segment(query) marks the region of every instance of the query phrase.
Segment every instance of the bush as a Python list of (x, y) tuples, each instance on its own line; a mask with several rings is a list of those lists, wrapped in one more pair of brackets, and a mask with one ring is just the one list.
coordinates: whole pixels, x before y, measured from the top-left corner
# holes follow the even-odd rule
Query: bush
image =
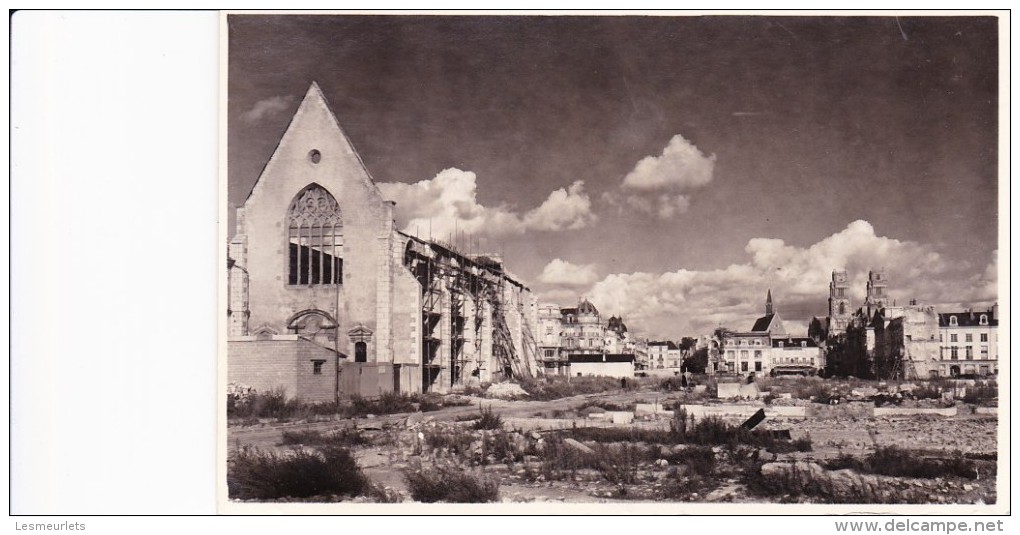
[(596, 448), (594, 453), (595, 467), (604, 478), (611, 483), (619, 485), (632, 484), (637, 482), (637, 474), (640, 463), (648, 458), (649, 453), (647, 448), (628, 443), (624, 443), (611, 446), (600, 446)]
[(412, 498), (416, 501), (428, 503), (442, 502), (455, 503), (480, 503), (499, 501), (499, 483), (493, 479), (471, 473), (461, 467), (450, 465), (437, 465), (429, 468), (418, 464), (404, 470), (404, 478)]
[(313, 404), (304, 403), (292, 398), (288, 400), (283, 389), (276, 389), (265, 393), (252, 392), (242, 396), (228, 395), (227, 402), (227, 410), (228, 418), (236, 418), (250, 421), (259, 418), (274, 418), (278, 420), (297, 418), (307, 418), (313, 415), (335, 413), (337, 409), (335, 404), (331, 403)]
[(327, 445), (349, 447), (366, 445), (368, 442), (358, 429), (350, 428), (346, 428), (327, 433), (323, 433), (317, 430), (295, 431), (291, 431), (287, 430), (283, 431), (281, 445)]
[(667, 392), (684, 391), (685, 389), (682, 383), (683, 379), (679, 376), (674, 376), (661, 380), (657, 387), (658, 389)]
[(748, 489), (753, 494), (771, 497), (780, 497), (784, 501), (801, 497), (819, 500), (824, 503), (837, 504), (857, 504), (872, 503), (911, 504), (928, 503), (929, 499), (925, 492), (909, 488), (896, 489), (887, 485), (878, 485), (862, 480), (855, 481), (839, 480), (833, 475), (827, 472), (819, 473), (792, 465), (788, 471), (773, 473), (766, 475), (761, 473), (761, 464), (759, 463), (746, 470), (744, 479)]
[(608, 411), (624, 411), (633, 410), (634, 404), (628, 407), (619, 405), (614, 403), (601, 400), (590, 400), (585, 402), (580, 406), (574, 409), (579, 413), (585, 409), (595, 407)]
[(698, 474), (688, 475), (682, 474), (676, 467), (672, 467), (661, 481), (662, 485), (658, 490), (658, 494), (661, 499), (670, 501), (703, 499), (704, 495), (717, 487), (720, 481), (716, 478), (703, 476)]
[[(523, 381), (520, 386), (529, 394), (529, 399), (541, 401), (547, 401), (585, 394), (596, 394), (611, 391), (621, 390), (621, 384), (619, 379), (608, 377), (579, 377), (549, 376), (542, 378)], [(637, 386), (637, 380), (627, 380), (627, 389)]]
[(936, 458), (920, 456), (922, 452), (902, 449), (894, 446), (878, 447), (875, 452), (862, 458), (844, 453), (822, 464), (828, 470), (851, 469), (861, 473), (866, 473), (897, 477), (925, 478), (930, 479), (945, 477), (959, 477), (974, 480), (977, 476), (976, 463), (960, 452), (956, 452), (947, 458)]
[(471, 433), (459, 427), (449, 428), (434, 428), (436, 427), (423, 430), (425, 444), (434, 450), (445, 450), (456, 455), (467, 457), (471, 455), (470, 446), (476, 439)]
[(980, 383), (967, 387), (966, 393), (964, 394), (963, 401), (968, 404), (987, 405), (995, 405), (998, 398), (998, 390), (995, 382), (989, 382), (984, 384)]
[(415, 400), (410, 396), (400, 393), (385, 392), (377, 399), (369, 399), (358, 397), (351, 398), (351, 416), (362, 416), (370, 414), (380, 415), (393, 414), (405, 412), (414, 412), (415, 408), (414, 404)]
[(891, 446), (877, 448), (875, 452), (868, 456), (862, 466), (863, 471), (888, 476), (921, 478), (956, 477), (971, 479), (976, 479), (975, 464), (958, 452), (951, 457), (942, 459), (919, 457), (915, 452)]
[(498, 414), (493, 412), (491, 406), (486, 408), (480, 408), (480, 417), (472, 426), (473, 429), (478, 430), (491, 430), (502, 429), (503, 425), (502, 417)]
[(269, 500), (281, 498), (318, 498), (310, 501), (329, 501), (331, 495), (355, 496), (363, 493), (371, 487), (348, 450), (336, 447), (327, 447), (317, 451), (299, 449), (287, 454), (277, 454), (260, 450), (251, 446), (245, 446), (231, 454), (228, 460), (227, 484), (229, 497), (233, 499), (250, 500)]
[(708, 476), (713, 474), (715, 469), (715, 454), (710, 446), (692, 446), (671, 454), (661, 457), (673, 465), (686, 465), (691, 473), (700, 476)]
[(591, 455), (587, 455), (576, 449), (566, 445), (561, 437), (554, 435), (549, 435), (546, 439), (541, 455), (542, 463), (541, 470), (544, 477), (548, 480), (556, 480), (563, 479), (568, 474), (573, 477), (579, 469), (594, 467), (594, 461)]

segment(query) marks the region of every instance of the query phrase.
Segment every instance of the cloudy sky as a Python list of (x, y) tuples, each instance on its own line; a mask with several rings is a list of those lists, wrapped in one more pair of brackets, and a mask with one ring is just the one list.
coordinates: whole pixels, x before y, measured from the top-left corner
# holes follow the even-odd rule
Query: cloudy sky
[(586, 295), (605, 315), (622, 315), (631, 329), (657, 339), (709, 332), (718, 325), (745, 330), (760, 312), (769, 287), (790, 330), (803, 332), (812, 315), (826, 315), (827, 284), (834, 267), (849, 269), (855, 307), (862, 301), (868, 268), (885, 268), (893, 298), (903, 303), (912, 298), (942, 307), (985, 306), (997, 299), (998, 211), (998, 32), (996, 19), (975, 17), (694, 17), (242, 16), (229, 18), (229, 204), (242, 204), (311, 82), (316, 80), (384, 195), (397, 202), (398, 225), (409, 232), (448, 240), (456, 231), (464, 248), (504, 253), (508, 268), (546, 301), (568, 306)]

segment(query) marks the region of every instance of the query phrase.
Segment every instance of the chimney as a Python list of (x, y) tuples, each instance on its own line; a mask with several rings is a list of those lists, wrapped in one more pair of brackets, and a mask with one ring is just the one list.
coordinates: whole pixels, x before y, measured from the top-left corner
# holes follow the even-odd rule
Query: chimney
[(989, 311), (991, 315), (991, 319), (994, 320), (998, 320), (998, 308), (999, 306), (997, 301)]

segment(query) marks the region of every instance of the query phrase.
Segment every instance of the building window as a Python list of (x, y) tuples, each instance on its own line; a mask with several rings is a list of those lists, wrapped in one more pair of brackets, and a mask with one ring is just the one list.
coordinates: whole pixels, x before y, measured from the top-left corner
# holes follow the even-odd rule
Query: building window
[(973, 357), (973, 347), (971, 346), (966, 346), (965, 351), (967, 360), (968, 359), (972, 359)]
[(807, 342), (806, 341), (802, 341), (801, 343), (801, 347), (804, 348), (808, 347), (807, 346)]
[(982, 314), (979, 321), (980, 325), (988, 325), (988, 320), (987, 315)]
[(740, 357), (745, 360), (749, 358), (749, 352), (746, 350), (741, 350), (740, 353)]
[(958, 342), (958, 335), (956, 334), (951, 334), (950, 337), (950, 342)]
[(312, 360), (313, 368), (313, 375), (321, 375), (323, 366), (326, 360)]
[(950, 348), (951, 356), (950, 354), (951, 359), (958, 359), (958, 347), (956, 346), (951, 346)]
[(983, 342), (988, 342), (988, 334), (986, 333), (981, 333), (980, 336), (980, 341)]
[(988, 346), (981, 346), (980, 351), (982, 361), (983, 360), (987, 360), (989, 357), (989, 350)]
[(778, 343), (778, 347), (781, 348), (785, 347), (784, 346), (784, 342), (780, 341)]
[(757, 361), (753, 364), (755, 364), (755, 371), (757, 372), (761, 372), (762, 370), (762, 363), (761, 361)]
[(748, 370), (748, 363), (747, 361), (743, 361), (739, 364), (741, 364), (741, 371), (743, 372), (747, 372)]
[(338, 204), (331, 194), (316, 184), (312, 184), (297, 195), (288, 210), (288, 239), (289, 245), (288, 284), (295, 285), (342, 284), (342, 220)]
[(954, 326), (958, 325), (957, 318), (955, 315), (954, 316), (950, 316), (949, 320), (949, 324), (953, 326)]
[(965, 341), (967, 342), (971, 342), (973, 341), (973, 337), (972, 334), (968, 333), (969, 334), (965, 334)]
[(754, 354), (754, 358), (757, 360), (761, 359), (762, 357), (762, 351), (760, 350), (755, 350)]
[(364, 341), (360, 341), (355, 343), (355, 362), (367, 362), (367, 345)]

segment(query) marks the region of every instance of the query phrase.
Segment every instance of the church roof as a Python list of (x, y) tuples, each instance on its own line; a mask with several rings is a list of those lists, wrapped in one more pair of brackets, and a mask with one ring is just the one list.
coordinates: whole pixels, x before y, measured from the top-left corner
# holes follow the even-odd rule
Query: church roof
[(599, 315), (598, 311), (592, 303), (586, 299), (579, 304), (577, 309), (579, 314), (590, 314)]
[(768, 331), (771, 324), (776, 314), (768, 314), (764, 316), (757, 319), (751, 329), (752, 332), (757, 331)]
[(317, 82), (312, 81), (302, 100), (277, 144), (275, 149), (263, 168), (248, 194), (245, 203), (254, 195), (269, 167), (283, 150), (284, 146), (293, 135), (293, 131), (305, 128), (307, 124), (320, 125), (324, 122), (339, 135), (339, 143), (346, 146), (369, 182), (374, 185), (374, 181), (367, 167), (340, 123)]

